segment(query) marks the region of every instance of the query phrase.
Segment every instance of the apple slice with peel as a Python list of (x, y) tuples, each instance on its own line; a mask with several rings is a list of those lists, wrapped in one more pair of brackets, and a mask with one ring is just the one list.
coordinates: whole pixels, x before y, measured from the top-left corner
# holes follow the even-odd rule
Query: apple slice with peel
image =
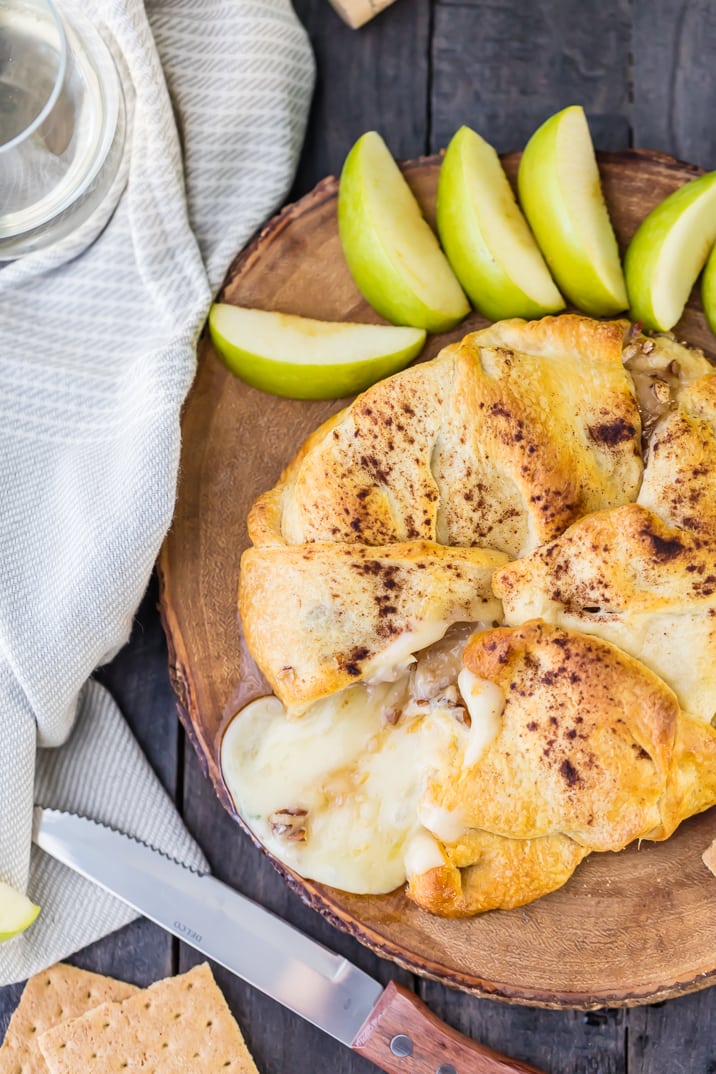
[(380, 135), (372, 130), (360, 137), (347, 156), (340, 179), (338, 201), (338, 219), (341, 242), (348, 267), (360, 291), (373, 308), (394, 324), (415, 326), (434, 332), (449, 330), (464, 318), (470, 310), (469, 304), (432, 230), (426, 221), (410, 188)]
[(40, 907), (32, 903), (28, 897), (4, 882), (0, 880), (0, 942), (3, 942), (22, 932), (32, 924), (40, 912)]
[(703, 272), (701, 294), (704, 312), (711, 331), (716, 335), (716, 247), (715, 245), (708, 258)]
[(455, 273), (474, 306), (491, 321), (514, 317), (536, 318), (564, 309), (565, 302), (554, 283), (536, 242), (518, 206), (510, 184), (494, 148), (466, 125), (454, 135), (446, 151), (440, 172), (437, 199), (437, 224), (441, 242)]
[(594, 316), (610, 316), (627, 308), (627, 296), (617, 243), (602, 192), (600, 176), (584, 111), (580, 106), (571, 106), (549, 118), (532, 136), (523, 152), (518, 173), (518, 188), (521, 205), (560, 290), (580, 310)]
[(363, 390), (376, 381), (403, 369), (422, 349), (426, 336), (425, 330), (419, 328), (321, 321), (277, 312), (270, 312), (218, 303), (211, 306), (209, 325), (212, 341), (229, 369), (252, 386), (271, 393), (298, 399), (327, 399), (340, 398)]
[[(670, 194), (645, 217), (630, 243), (625, 256), (625, 269), (631, 317), (642, 322), (647, 328), (668, 331), (680, 318), (691, 290), (716, 240), (716, 171), (685, 184)], [(705, 289), (710, 295), (712, 290), (710, 283)], [(704, 308), (709, 299), (704, 297)]]

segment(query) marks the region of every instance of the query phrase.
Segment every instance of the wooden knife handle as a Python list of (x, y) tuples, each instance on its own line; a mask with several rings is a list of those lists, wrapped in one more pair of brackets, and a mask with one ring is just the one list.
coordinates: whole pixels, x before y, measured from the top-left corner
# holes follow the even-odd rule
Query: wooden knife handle
[(436, 1016), (412, 992), (392, 982), (386, 988), (370, 1016), (352, 1043), (353, 1049), (389, 1074), (542, 1074), (536, 1068), (501, 1055), (475, 1042), (448, 1026)]

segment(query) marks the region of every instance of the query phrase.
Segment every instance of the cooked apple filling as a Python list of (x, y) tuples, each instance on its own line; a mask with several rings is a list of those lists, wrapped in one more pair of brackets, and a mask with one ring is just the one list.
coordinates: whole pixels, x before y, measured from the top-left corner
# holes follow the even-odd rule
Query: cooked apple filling
[(645, 453), (652, 433), (657, 423), (676, 406), (679, 389), (701, 376), (712, 373), (712, 368), (700, 352), (686, 347), (676, 342), (671, 335), (645, 336), (640, 331), (632, 331), (623, 351), (623, 361), (632, 378), (642, 419), (642, 431)]
[(277, 836), (291, 842), (305, 842), (306, 836), (307, 810), (300, 807), (292, 807), (275, 810), (268, 818), (273, 832)]

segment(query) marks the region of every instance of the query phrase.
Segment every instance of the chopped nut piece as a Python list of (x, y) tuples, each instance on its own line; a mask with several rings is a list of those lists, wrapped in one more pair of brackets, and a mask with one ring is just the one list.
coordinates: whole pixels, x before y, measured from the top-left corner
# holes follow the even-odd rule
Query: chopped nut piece
[(667, 406), (670, 400), (670, 389), (667, 382), (659, 378), (654, 378), (651, 385), (651, 390), (657, 402), (661, 406)]
[(458, 704), (454, 706), (452, 714), (459, 723), (468, 728), (471, 727), (471, 719), (467, 711), (463, 705)]
[(305, 842), (307, 833), (304, 822), (307, 815), (307, 810), (302, 808), (288, 808), (274, 811), (268, 818), (274, 833), (292, 842)]
[(450, 685), (438, 695), (437, 702), (440, 704), (450, 706), (459, 703), (459, 694), (456, 685)]

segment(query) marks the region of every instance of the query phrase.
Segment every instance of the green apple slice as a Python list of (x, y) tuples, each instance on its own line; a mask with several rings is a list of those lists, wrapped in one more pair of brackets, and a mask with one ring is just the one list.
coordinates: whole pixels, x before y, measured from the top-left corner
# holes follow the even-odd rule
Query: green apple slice
[(209, 317), (210, 334), (216, 348), (231, 371), (251, 385), (264, 391), (296, 399), (327, 399), (340, 398), (363, 390), (376, 381), (403, 369), (422, 349), (426, 336), (425, 330), (419, 328), (328, 322), (275, 312), (270, 312), (219, 303), (212, 305)]
[(359, 138), (347, 156), (340, 179), (338, 202), (338, 220), (341, 242), (348, 267), (360, 291), (376, 311), (395, 324), (416, 326), (431, 332), (441, 332), (454, 327), (470, 310), (469, 304), (432, 230), (426, 221), (410, 188), (380, 135), (372, 130)]
[(6, 941), (22, 932), (32, 924), (40, 912), (40, 907), (32, 903), (28, 897), (4, 882), (0, 880), (0, 943)]
[(628, 307), (627, 296), (617, 243), (603, 196), (599, 172), (584, 111), (580, 106), (571, 106), (552, 116), (533, 134), (524, 151), (518, 171), (518, 188), (521, 205), (560, 290), (579, 309), (594, 316), (610, 316)]
[(457, 131), (447, 148), (440, 172), (437, 199), (437, 224), (441, 242), (456, 275), (474, 306), (489, 319), (497, 320), (514, 317), (536, 318), (562, 310), (566, 304), (554, 283), (536, 242), (518, 206), (509, 182), (494, 148), (466, 125)]
[[(716, 171), (685, 184), (669, 195), (647, 215), (640, 225), (630, 243), (625, 256), (625, 269), (631, 316), (651, 329), (669, 331), (680, 318), (691, 290), (716, 240)], [(712, 293), (713, 287), (709, 282), (708, 293)]]
[(707, 260), (702, 279), (702, 287), (701, 291), (702, 303), (705, 315), (712, 332), (716, 335), (716, 247), (715, 245)]

